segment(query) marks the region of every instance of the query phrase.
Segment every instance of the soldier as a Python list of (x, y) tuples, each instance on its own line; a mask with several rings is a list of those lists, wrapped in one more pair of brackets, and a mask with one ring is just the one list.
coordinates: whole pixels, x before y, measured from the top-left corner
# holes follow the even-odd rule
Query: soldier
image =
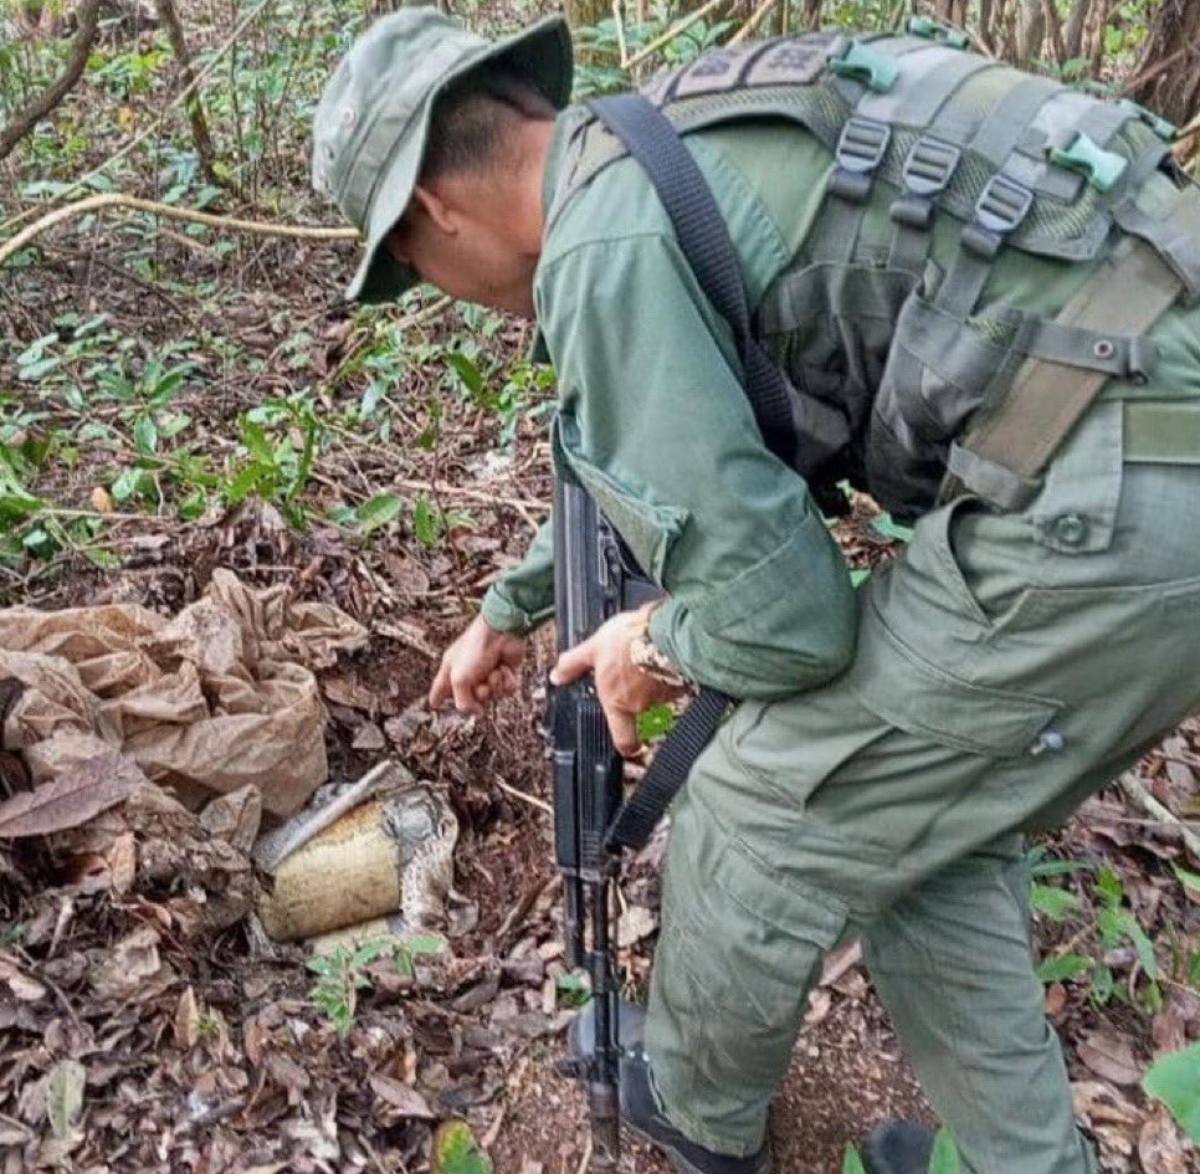
[[(493, 43), (429, 9), (409, 9), (375, 23), (340, 64), (316, 113), (314, 177), (365, 236), (366, 254), (348, 296), (386, 302), (423, 279), (453, 295), (535, 318), (560, 384), (553, 459), (589, 491), (665, 597), (656, 607), (617, 616), (556, 664), (559, 683), (591, 670), (618, 748), (637, 750), (636, 713), (692, 682), (742, 699), (694, 767), (674, 811), (662, 921), (646, 1020), (627, 1010), (621, 1101), (626, 1120), (690, 1174), (762, 1174), (768, 1102), (786, 1067), (820, 956), (849, 933), (861, 934), (871, 975), (927, 1092), (973, 1174), (1085, 1174), (1097, 1164), (1073, 1117), (1065, 1066), (1032, 965), (1023, 832), (1054, 825), (1200, 704), (1200, 547), (1190, 526), (1200, 489), (1200, 201), (1173, 169), (1164, 126), (1144, 109), (1103, 102), (968, 53), (954, 32), (924, 21), (883, 39), (815, 34), (717, 52), (652, 84), (646, 96), (674, 125), (729, 231), (752, 331), (718, 307), (649, 172), (587, 108), (570, 108), (571, 44), (557, 17)], [(514, 687), (527, 636), (552, 609), (550, 549), (541, 535), (521, 566), (487, 591), (481, 614), (445, 654), (429, 698), (473, 713)], [(854, 592), (820, 512), (848, 479), (916, 528), (903, 554)], [(924, 1172), (931, 1132), (897, 1122), (872, 1132), (864, 1149), (871, 1174)], [(789, 377), (783, 426), (761, 427), (746, 392), (764, 350)], [(687, 179), (683, 219), (703, 201)]]

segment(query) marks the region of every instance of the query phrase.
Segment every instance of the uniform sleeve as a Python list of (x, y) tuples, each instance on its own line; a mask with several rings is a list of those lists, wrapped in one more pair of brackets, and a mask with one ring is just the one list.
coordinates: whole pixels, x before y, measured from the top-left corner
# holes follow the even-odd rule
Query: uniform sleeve
[(497, 579), (485, 594), (482, 606), (482, 616), (492, 629), (523, 635), (531, 631), (553, 615), (554, 604), (552, 534), (551, 522), (547, 521), (539, 529), (520, 564)]
[(561, 399), (559, 438), (563, 454), (650, 574), (665, 588), (669, 599), (654, 613), (650, 633), (655, 642), (690, 678), (742, 697), (770, 697), (811, 688), (841, 672), (854, 652), (856, 605), (847, 569), (801, 478), (765, 449), (735, 368), (729, 331), (704, 298), (671, 236), (657, 232), (578, 246), (541, 268), (537, 285), (539, 319), (558, 373)]

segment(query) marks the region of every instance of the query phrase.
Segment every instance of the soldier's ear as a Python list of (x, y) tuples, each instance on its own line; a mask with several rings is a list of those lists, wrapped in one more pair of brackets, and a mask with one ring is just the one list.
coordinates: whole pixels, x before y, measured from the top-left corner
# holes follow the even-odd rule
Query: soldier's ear
[(459, 231), (460, 217), (457, 208), (447, 200), (444, 194), (435, 187), (418, 184), (414, 187), (410, 205), (416, 204), (440, 231), (448, 235), (454, 235)]

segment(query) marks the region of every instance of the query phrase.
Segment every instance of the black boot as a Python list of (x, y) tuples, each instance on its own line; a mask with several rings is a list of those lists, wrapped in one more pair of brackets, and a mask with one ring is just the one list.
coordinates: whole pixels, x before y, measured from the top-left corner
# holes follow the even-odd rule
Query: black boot
[[(713, 1152), (689, 1140), (665, 1118), (659, 1106), (643, 1047), (646, 1013), (643, 1007), (621, 1001), (618, 1010), (618, 1032), (622, 1053), (620, 1065), (620, 1095), (622, 1118), (634, 1133), (664, 1152), (676, 1170), (684, 1174), (772, 1174), (771, 1162), (765, 1147), (755, 1156), (734, 1157)], [(568, 1029), (568, 1049), (575, 1059), (590, 1058), (594, 1053), (594, 1007), (590, 1003), (572, 1021)]]
[(667, 1119), (660, 1108), (645, 1053), (639, 1048), (628, 1052), (621, 1063), (620, 1094), (622, 1118), (632, 1131), (662, 1151), (680, 1174), (772, 1174), (772, 1164), (765, 1145), (757, 1154), (745, 1157), (735, 1157), (714, 1152), (690, 1140)]
[(936, 1134), (933, 1129), (911, 1122), (898, 1121), (885, 1123), (871, 1131), (864, 1141), (862, 1151), (867, 1174), (927, 1174)]

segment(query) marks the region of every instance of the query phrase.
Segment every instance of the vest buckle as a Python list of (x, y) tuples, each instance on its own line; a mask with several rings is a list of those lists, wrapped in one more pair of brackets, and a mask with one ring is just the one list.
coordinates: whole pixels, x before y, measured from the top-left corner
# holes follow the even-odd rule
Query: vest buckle
[(851, 117), (843, 127), (835, 152), (837, 169), (829, 183), (829, 192), (855, 203), (862, 203), (869, 194), (875, 173), (885, 157), (891, 136), (891, 127), (885, 123), (858, 117)]
[(899, 74), (899, 66), (895, 60), (872, 49), (857, 39), (852, 38), (834, 47), (826, 58), (826, 66), (835, 75), (863, 83), (874, 93), (886, 93), (892, 88)]
[(965, 32), (929, 16), (912, 16), (907, 23), (906, 30), (907, 34), (930, 40), (957, 49), (966, 49), (969, 45), (969, 37)]
[(1018, 228), (1031, 210), (1034, 200), (1034, 193), (1001, 173), (996, 173), (989, 179), (976, 203), (974, 220), (963, 232), (962, 245), (976, 255), (986, 260), (992, 260), (1003, 245), (1005, 238)]
[(890, 206), (889, 213), (894, 222), (925, 231), (931, 226), (936, 209), (935, 198), (948, 186), (961, 159), (961, 148), (932, 137), (922, 137), (915, 142), (905, 161), (902, 174), (906, 192)]
[(1093, 188), (1102, 193), (1108, 192), (1118, 183), (1128, 166), (1128, 160), (1123, 156), (1099, 147), (1088, 135), (1081, 132), (1074, 132), (1057, 144), (1052, 141), (1047, 147), (1047, 155), (1052, 163), (1085, 176)]

